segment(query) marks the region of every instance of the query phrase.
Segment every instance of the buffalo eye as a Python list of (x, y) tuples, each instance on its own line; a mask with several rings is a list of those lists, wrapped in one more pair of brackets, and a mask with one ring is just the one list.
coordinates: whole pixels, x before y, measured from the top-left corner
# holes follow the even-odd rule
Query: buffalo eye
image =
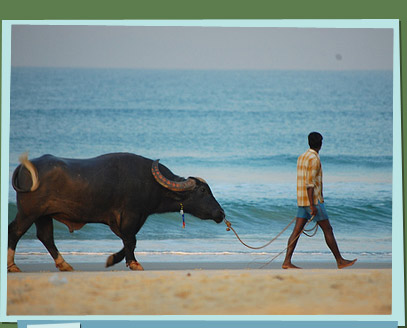
[(203, 194), (206, 190), (204, 187), (201, 187), (200, 190)]

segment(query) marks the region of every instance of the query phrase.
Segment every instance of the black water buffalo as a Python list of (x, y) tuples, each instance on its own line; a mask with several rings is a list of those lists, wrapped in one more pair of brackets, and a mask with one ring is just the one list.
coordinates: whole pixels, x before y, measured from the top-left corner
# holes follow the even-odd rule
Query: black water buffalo
[(207, 183), (203, 179), (191, 177), (187, 179), (174, 175), (168, 168), (155, 161), (134, 154), (124, 153), (113, 153), (90, 159), (68, 159), (45, 155), (30, 161), (25, 153), (20, 158), (21, 164), (15, 169), (12, 179), (13, 188), (17, 191), (17, 205), (18, 211), (14, 221), (8, 225), (8, 272), (20, 272), (13, 260), (17, 243), (24, 233), (35, 223), (39, 240), (43, 243), (55, 261), (56, 266), (62, 271), (72, 271), (72, 267), (62, 258), (54, 243), (52, 218), (66, 224), (71, 232), (79, 229), (88, 223), (102, 223), (108, 225), (115, 234), (122, 239), (124, 246), (122, 250), (108, 257), (106, 267), (111, 266), (126, 258), (126, 265), (133, 270), (144, 270), (136, 260), (134, 253), (136, 242), (136, 235), (145, 222), (148, 216), (155, 213), (175, 212), (180, 210), (182, 204), (184, 211), (201, 219), (212, 219), (219, 224), (225, 217), (224, 211), (214, 197)]

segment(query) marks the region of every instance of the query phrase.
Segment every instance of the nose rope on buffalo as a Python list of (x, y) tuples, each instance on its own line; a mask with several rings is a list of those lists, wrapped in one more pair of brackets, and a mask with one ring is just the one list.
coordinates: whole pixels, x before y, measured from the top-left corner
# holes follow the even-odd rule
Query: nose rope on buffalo
[[(261, 246), (251, 246), (243, 242), (237, 233), (233, 228), (230, 222), (225, 217), (224, 221), (227, 226), (226, 230), (228, 231), (232, 230), (237, 238), (242, 244), (248, 248), (256, 250), (264, 248), (268, 246), (273, 242), (287, 230), (295, 220), (297, 218), (293, 218), (287, 226), (278, 234), (275, 237), (265, 244)], [(313, 215), (304, 226), (302, 230), (300, 232), (291, 242), (291, 243), (287, 245), (287, 247), (275, 256), (268, 262), (259, 268), (262, 268), (268, 265), (284, 252), (299, 238), (302, 233), (309, 237), (313, 237), (317, 232), (318, 228), (318, 224), (316, 223), (314, 227), (310, 229), (306, 229), (306, 228), (310, 222), (314, 219)], [(305, 232), (312, 232), (312, 234), (308, 234)]]

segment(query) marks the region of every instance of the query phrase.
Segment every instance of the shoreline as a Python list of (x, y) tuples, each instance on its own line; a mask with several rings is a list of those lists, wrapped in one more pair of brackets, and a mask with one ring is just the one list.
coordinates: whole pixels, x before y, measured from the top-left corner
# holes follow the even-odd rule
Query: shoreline
[[(285, 270), (281, 268), (282, 262), (279, 260), (264, 267), (265, 262), (207, 262), (193, 261), (171, 262), (140, 262), (146, 271), (160, 271), (199, 270)], [(119, 263), (109, 268), (105, 268), (105, 262), (72, 262), (66, 261), (73, 267), (75, 271), (84, 272), (99, 272), (130, 271), (126, 266), (124, 262)], [(53, 262), (25, 264), (18, 260), (16, 263), (23, 272), (31, 273), (40, 272), (59, 272)], [(295, 261), (294, 263), (305, 270), (332, 269), (337, 269), (335, 261)], [(358, 260), (353, 266), (344, 269), (346, 270), (385, 269), (392, 269), (392, 264), (388, 262), (363, 262)]]
[(7, 315), (175, 315), (320, 315), (389, 315), (392, 310), (392, 269), (307, 269), (303, 270), (243, 269), (208, 269), (186, 268), (137, 271), (124, 270), (108, 271), (79, 271), (84, 268), (80, 266), (73, 272), (29, 272), (8, 274), (7, 289)]

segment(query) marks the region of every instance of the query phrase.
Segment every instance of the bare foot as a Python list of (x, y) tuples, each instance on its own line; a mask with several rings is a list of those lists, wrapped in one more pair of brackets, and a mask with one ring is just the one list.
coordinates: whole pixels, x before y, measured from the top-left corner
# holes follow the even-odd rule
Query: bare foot
[(283, 263), (282, 268), (285, 269), (303, 269), (301, 268), (296, 266), (291, 263), (289, 263), (287, 264)]
[(358, 259), (353, 259), (355, 260), (341, 260), (341, 261), (337, 263), (338, 269), (342, 269), (346, 267), (352, 266), (357, 260)]

